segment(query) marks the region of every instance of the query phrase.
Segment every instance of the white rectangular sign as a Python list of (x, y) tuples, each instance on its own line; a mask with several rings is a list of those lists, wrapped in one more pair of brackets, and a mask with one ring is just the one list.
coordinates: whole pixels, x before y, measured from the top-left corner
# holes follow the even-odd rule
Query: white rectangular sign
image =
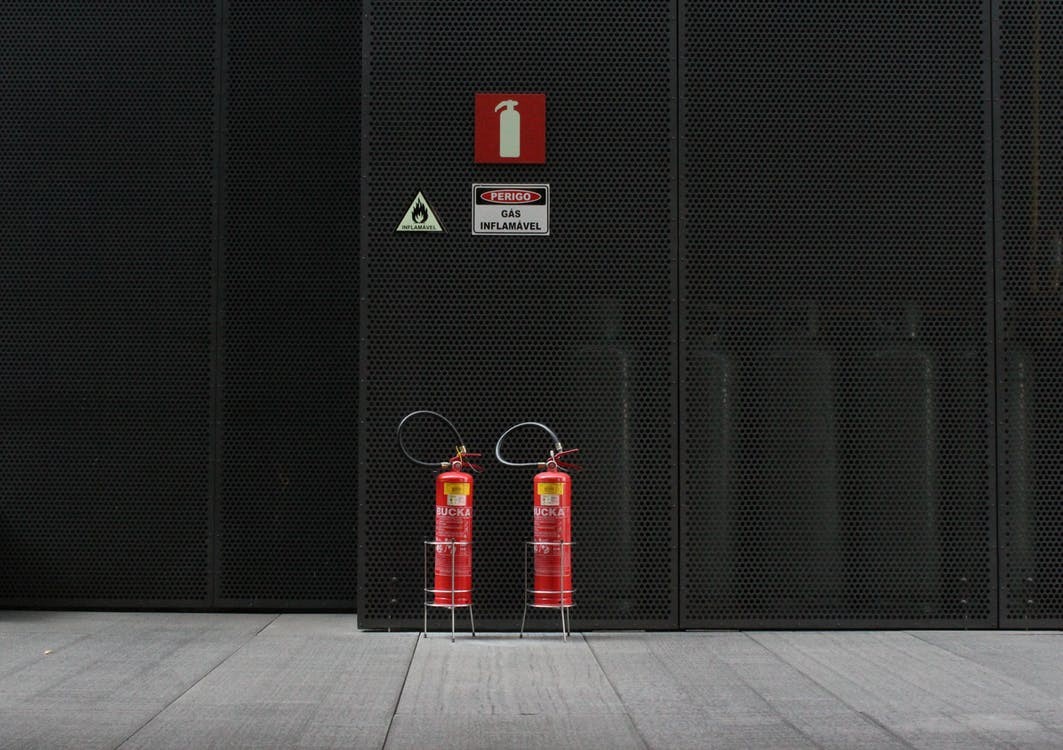
[(473, 184), (472, 233), (490, 235), (549, 235), (549, 185), (538, 184), (505, 185), (493, 184)]

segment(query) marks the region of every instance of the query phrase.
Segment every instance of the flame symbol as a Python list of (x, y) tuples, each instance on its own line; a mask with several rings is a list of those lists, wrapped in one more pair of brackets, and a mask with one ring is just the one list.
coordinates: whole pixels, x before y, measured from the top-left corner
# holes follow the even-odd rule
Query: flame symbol
[(419, 200), (415, 205), (411, 216), (414, 222), (418, 224), (422, 224), (428, 219), (428, 211), (424, 204)]

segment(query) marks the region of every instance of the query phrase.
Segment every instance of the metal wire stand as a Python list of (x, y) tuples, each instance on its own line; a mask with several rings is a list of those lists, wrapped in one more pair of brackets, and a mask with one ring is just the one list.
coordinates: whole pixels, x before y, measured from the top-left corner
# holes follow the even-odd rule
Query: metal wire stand
[[(564, 589), (564, 577), (566, 572), (564, 548), (574, 546), (573, 542), (545, 542), (525, 541), (524, 546), (524, 608), (520, 635), (522, 639), (524, 634), (528, 608), (547, 609), (558, 609), (561, 615), (562, 631), (563, 640), (566, 641), (571, 631), (571, 611), (566, 614), (566, 610), (571, 610), (575, 603), (565, 605), (564, 600), (565, 594), (573, 594), (576, 589)], [(530, 547), (535, 545), (546, 546), (561, 546), (560, 552), (558, 589), (539, 590), (529, 587), (528, 570), (528, 551)], [(537, 604), (533, 601), (529, 603), (528, 594), (545, 594), (557, 596), (558, 604)]]
[[(451, 613), (451, 642), (455, 641), (455, 610), (459, 608), (467, 608), (469, 612), (470, 624), (472, 637), (476, 637), (471, 599), (472, 589), (457, 590), (455, 586), (456, 578), (456, 560), (455, 547), (471, 546), (471, 542), (439, 541), (424, 541), (423, 551), (424, 555), (423, 577), (424, 589), (424, 621), (423, 636), (427, 639), (428, 631), (428, 608), (433, 607), (445, 609), (449, 609)], [(440, 546), (449, 548), (451, 556), (451, 587), (447, 589), (438, 589), (429, 587), (428, 557), (427, 551), (430, 546), (434, 548)], [(433, 599), (435, 594), (448, 594), (450, 598), (450, 604), (438, 604), (433, 601), (429, 601), (430, 595)], [(458, 593), (469, 593), (470, 604), (454, 604)]]

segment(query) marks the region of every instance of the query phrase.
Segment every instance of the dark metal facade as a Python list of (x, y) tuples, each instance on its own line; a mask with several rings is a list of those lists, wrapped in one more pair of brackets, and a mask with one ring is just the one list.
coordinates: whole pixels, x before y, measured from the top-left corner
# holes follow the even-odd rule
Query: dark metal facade
[(988, 6), (979, 0), (899, 6), (882, 2), (699, 3), (683, 2), (682, 135), (682, 454), (683, 604), (679, 619), (684, 626), (989, 625), (995, 623), (992, 244)]
[(180, 608), (353, 608), (356, 588), (356, 489), (359, 91), (361, 8), (356, 2), (137, 1), (133, 2), (9, 2), (0, 7), (0, 196), (2, 474), (0, 494), (0, 605)]
[(220, 310), (219, 490), (216, 503), (217, 606), (229, 607), (354, 608), (356, 586), (356, 478), (357, 428), (360, 57), (360, 6), (353, 2), (294, 3), (283, 0), (227, 0), (225, 26), (223, 223)]
[[(675, 627), (678, 583), (675, 503), (675, 408), (674, 23), (671, 2), (526, 3), (492, 7), (470, 2), (433, 4), (405, 0), (370, 3), (363, 91), (366, 189), (363, 247), (363, 308), (360, 622), (369, 627), (416, 624), (421, 616), (422, 542), (433, 530), (431, 471), (401, 462), (394, 431), (402, 415), (416, 408), (438, 409), (458, 421), (469, 447), (490, 451), (498, 435), (511, 424), (530, 419), (546, 421), (583, 454), (588, 470), (575, 479), (574, 535), (578, 540), (579, 622), (582, 626)], [(475, 554), (478, 624), (505, 627), (520, 622), (523, 541), (531, 535), (531, 471), (502, 468), (492, 460), (478, 487)], [(476, 92), (547, 93), (547, 163), (543, 165), (473, 165), (473, 119)], [(548, 183), (552, 200), (549, 237), (472, 237), (470, 227), (472, 183)], [(415, 234), (394, 231), (420, 190), (447, 231)]]
[(1059, 626), (1063, 621), (1063, 441), (1063, 206), (1063, 5), (1039, 0), (1020, 2), (1000, 2), (997, 66), (999, 115), (996, 144), (998, 197), (997, 203), (999, 264), (997, 295), (999, 311), (998, 406), (1000, 418), (999, 460), (1000, 574), (1001, 625), (1010, 626)]
[[(1063, 9), (1048, 0), (909, 4), (668, 0), (521, 4), (374, 2), (347, 1), (151, 0), (97, 4), (11, 0), (0, 9), (0, 606), (352, 609), (365, 627), (414, 626), (420, 621), (422, 541), (432, 533), (432, 473), (401, 463), (392, 430), (404, 412), (431, 407), (454, 417), (471, 447), (489, 451), (501, 430), (520, 419), (545, 420), (582, 453), (588, 470), (575, 478), (576, 627), (811, 627), (1058, 626), (1063, 623), (1060, 351), (1063, 296)], [(519, 622), (523, 540), (530, 536), (531, 474), (489, 461), (476, 493), (477, 624), (508, 628)], [(474, 165), (473, 95), (498, 91), (547, 93), (546, 165)], [(471, 236), (472, 183), (550, 184), (550, 237)], [(420, 190), (448, 231), (418, 235), (393, 232)], [(419, 451), (450, 442), (427, 429), (413, 437)], [(532, 434), (515, 436), (514, 453), (546, 447)]]
[(215, 8), (212, 0), (177, 2), (130, 0), (100, 4), (11, 0), (0, 5), (0, 359), (0, 603), (16, 605), (208, 606), (211, 427), (212, 262), (215, 226)]

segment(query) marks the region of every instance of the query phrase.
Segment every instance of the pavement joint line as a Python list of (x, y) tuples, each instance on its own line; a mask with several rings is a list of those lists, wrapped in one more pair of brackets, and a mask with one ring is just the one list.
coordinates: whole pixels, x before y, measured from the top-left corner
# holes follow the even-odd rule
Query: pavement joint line
[[(936, 651), (943, 653), (960, 660), (974, 669), (978, 674), (987, 676), (1004, 683), (1011, 689), (1019, 688), (1040, 694), (1047, 699), (1056, 699), (1054, 695), (1022, 680), (995, 669), (954, 650), (947, 645), (935, 643), (926, 639), (911, 631), (902, 631), (907, 635)], [(1017, 710), (1025, 710), (1024, 702), (1012, 700), (1009, 695), (1007, 702)], [(960, 679), (952, 671), (946, 672), (942, 669), (950, 677), (958, 681)], [(957, 710), (962, 712), (965, 707), (956, 705)]]
[[(778, 717), (781, 721), (810, 742), (812, 746), (822, 749), (824, 746), (790, 720), (747, 679), (740, 670), (725, 662), (726, 665), (738, 679), (757, 696), (770, 711)], [(760, 642), (752, 638), (748, 632), (743, 632), (742, 635), (764, 651), (776, 661), (792, 668), (789, 664), (781, 659), (778, 654), (768, 649)]]
[[(989, 730), (964, 725), (956, 718), (965, 714), (964, 707), (948, 699), (953, 710), (936, 714), (949, 719), (975, 735), (991, 742), (997, 742), (998, 738)], [(965, 656), (955, 654), (947, 649), (917, 637), (910, 631), (896, 631), (910, 636), (933, 649), (956, 657), (979, 669), (983, 669), (1000, 677), (1007, 677), (981, 665)], [(750, 637), (775, 654), (781, 659), (803, 673), (826, 691), (859, 714), (867, 715), (857, 709), (810, 675), (806, 673), (783, 656), (757, 640), (751, 632)], [(848, 682), (853, 681), (818, 658), (806, 653), (806, 656)], [(876, 722), (908, 747), (915, 748), (912, 744), (876, 721)], [(919, 687), (896, 672), (886, 669), (886, 672), (903, 680), (912, 687)], [(1059, 735), (1060, 733), (1042, 724), (1042, 728), (1051, 734)], [(869, 631), (881, 636), (894, 631)], [(884, 665), (872, 662), (876, 669), (885, 669)]]
[(282, 613), (277, 613), (256, 631), (248, 636), (246, 640), (197, 679), (183, 691), (150, 717), (114, 747), (118, 750), (125, 745), (152, 722), (177, 702), (220, 667), (241, 651), (268, 627), (280, 617)]
[(916, 746), (911, 743), (905, 738), (880, 721), (872, 715), (866, 712), (853, 709), (856, 714), (860, 716), (873, 725), (879, 728), (905, 746), (914, 750), (918, 750)]
[[(933, 648), (940, 650), (972, 664), (976, 667), (1008, 682), (1015, 682), (1027, 689), (1043, 694), (1049, 699), (1056, 699), (1054, 695), (1038, 686), (1007, 674), (1000, 672), (993, 668), (976, 661), (965, 655), (952, 650), (949, 646), (932, 642), (923, 637), (914, 631), (904, 631), (909, 635)], [(1052, 727), (1038, 721), (1046, 732), (1054, 735), (1063, 739), (1063, 731)], [(1032, 715), (1039, 716), (1044, 711), (1032, 711)]]
[[(812, 675), (805, 671), (781, 654), (759, 640), (754, 633), (746, 632), (748, 637), (770, 653), (774, 655), (781, 661), (803, 675), (857, 715), (866, 717), (875, 725), (886, 731), (888, 735), (894, 738), (908, 748), (912, 750), (919, 749), (905, 738), (876, 719), (857, 708), (818, 680)], [(835, 674), (841, 679), (851, 683), (852, 681), (847, 677), (815, 657), (809, 655), (809, 658)]]
[[(960, 684), (964, 681), (957, 675), (952, 663), (948, 657), (955, 657), (962, 661), (965, 667), (973, 672), (991, 676), (998, 680), (1022, 685), (1002, 674), (989, 669), (969, 658), (956, 654), (945, 648), (913, 636), (910, 631), (875, 631), (876, 636), (881, 644), (894, 651), (900, 650), (903, 656), (915, 656), (900, 649), (891, 641), (883, 640), (899, 634), (930, 648), (934, 653), (934, 659), (945, 657), (945, 666), (938, 664), (927, 658), (918, 658), (920, 668), (928, 674), (932, 669), (954, 684)], [(962, 699), (934, 691), (911, 679), (912, 672), (899, 666), (900, 661), (888, 658), (883, 662), (867, 657), (868, 661), (888, 676), (901, 680), (912, 688), (932, 696), (949, 706), (950, 715), (960, 715), (966, 713), (968, 709)]]
[(407, 682), (417, 650), (421, 647), (422, 633), (418, 632), (414, 646), (410, 651), (410, 655), (400, 688), (397, 692), (391, 715), (389, 718), (386, 732), (381, 746), (381, 750), (386, 748), (395, 717), (406, 687)]
[[(628, 710), (627, 706), (613, 682), (608, 673), (604, 668), (591, 642), (584, 633), (578, 633), (581, 639), (587, 646), (604, 678), (616, 697), (618, 702), (623, 709), (624, 715), (635, 736), (644, 748), (650, 748), (649, 744), (638, 729), (637, 725)], [(645, 637), (645, 631), (637, 634), (641, 637)]]
[[(893, 660), (876, 658), (866, 651), (859, 651), (859, 657), (884, 678), (901, 681), (912, 692), (916, 691), (937, 700), (956, 712), (963, 712), (963, 706), (933, 690), (911, 679), (910, 672), (897, 666)], [(795, 651), (799, 651), (807, 658), (819, 664), (847, 682), (863, 689), (867, 687), (858, 683), (823, 660), (795, 646)], [(901, 631), (866, 631), (867, 634), (873, 636), (879, 644), (893, 648), (891, 644), (882, 642), (882, 638)], [(836, 631), (820, 631), (820, 635), (836, 636)], [(927, 661), (919, 666), (924, 669), (928, 669), (930, 665)], [(788, 631), (786, 635), (795, 634)]]

